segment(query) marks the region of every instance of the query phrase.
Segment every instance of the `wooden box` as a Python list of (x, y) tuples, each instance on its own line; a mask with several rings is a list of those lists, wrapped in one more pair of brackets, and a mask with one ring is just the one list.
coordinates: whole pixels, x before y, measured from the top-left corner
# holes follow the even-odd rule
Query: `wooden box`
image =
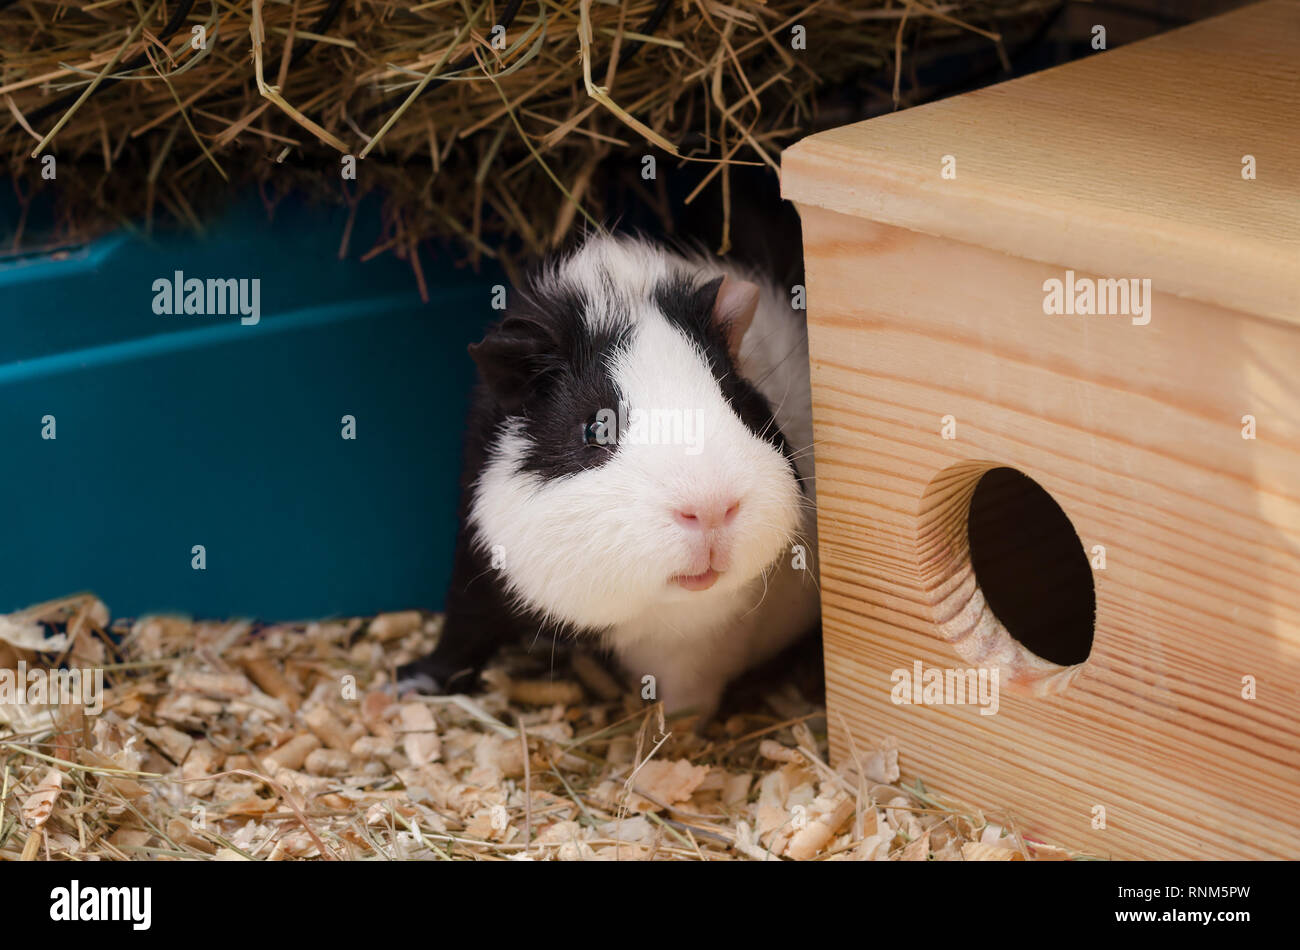
[[(833, 755), (890, 733), (900, 739), (905, 773), (990, 811), (1011, 814), (1018, 832), (1113, 858), (1300, 857), (1300, 3), (1272, 0), (1040, 74), (804, 139), (783, 155), (783, 191), (801, 210), (807, 264), (827, 686)], [(955, 687), (984, 675), (987, 695), (963, 698)]]

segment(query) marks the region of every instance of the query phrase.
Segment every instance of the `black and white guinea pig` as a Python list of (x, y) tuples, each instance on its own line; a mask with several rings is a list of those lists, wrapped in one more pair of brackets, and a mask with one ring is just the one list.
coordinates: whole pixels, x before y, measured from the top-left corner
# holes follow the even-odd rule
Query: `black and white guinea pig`
[(816, 628), (818, 617), (811, 414), (806, 324), (788, 289), (705, 255), (680, 254), (640, 239), (601, 235), (546, 266), (507, 306), (507, 316), (469, 350), (481, 373), (470, 416), (456, 557), (443, 632), (435, 652), (402, 671), (408, 682), (431, 677), (437, 690), (469, 689), (496, 648), (508, 640), (537, 640), (539, 632), (593, 636), (617, 656), (638, 687), (670, 709), (713, 714), (728, 680)]

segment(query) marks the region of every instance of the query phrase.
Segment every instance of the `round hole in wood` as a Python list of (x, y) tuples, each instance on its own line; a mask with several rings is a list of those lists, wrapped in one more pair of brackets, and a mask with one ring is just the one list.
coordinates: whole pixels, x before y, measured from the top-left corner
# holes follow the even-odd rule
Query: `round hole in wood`
[(1037, 656), (1064, 667), (1084, 662), (1090, 653), (1094, 629), (1095, 597), (1090, 565), (1073, 526), (1057, 502), (1032, 479), (1011, 467), (992, 468), (979, 478), (970, 502), (967, 524), (970, 557), (976, 580), (991, 610), (1013, 637)]
[(1059, 504), (1032, 478), (1015, 469), (991, 462), (973, 461), (949, 467), (933, 479), (923, 496), (918, 525), (918, 559), (937, 629), (963, 659), (975, 666), (999, 666), (1006, 681), (1039, 694), (1058, 692), (1072, 681), (1091, 651), (1095, 619), (1095, 596), (1091, 568), (1079, 537)]

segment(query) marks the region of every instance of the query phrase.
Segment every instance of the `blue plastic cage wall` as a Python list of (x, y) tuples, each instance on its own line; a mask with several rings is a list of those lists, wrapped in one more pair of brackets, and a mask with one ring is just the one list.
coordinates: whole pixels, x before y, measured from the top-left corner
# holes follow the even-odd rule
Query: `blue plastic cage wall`
[[(118, 617), (172, 610), (201, 617), (247, 616), (277, 621), (441, 605), (451, 565), (464, 417), (475, 370), (465, 350), (493, 316), (491, 286), (502, 279), (423, 258), (431, 301), (421, 303), (409, 264), (386, 254), (367, 262), (337, 259), (344, 216), (332, 210), (282, 205), (272, 222), (256, 201), (233, 208), (203, 236), (115, 234), (80, 249), (0, 262), (0, 613), (75, 591), (94, 590)], [(260, 318), (255, 325), (238, 314), (156, 315), (156, 280), (175, 281), (176, 271), (188, 278), (259, 280)], [(357, 233), (350, 246), (365, 249), (374, 236)], [(346, 438), (345, 415), (355, 419), (354, 438)]]

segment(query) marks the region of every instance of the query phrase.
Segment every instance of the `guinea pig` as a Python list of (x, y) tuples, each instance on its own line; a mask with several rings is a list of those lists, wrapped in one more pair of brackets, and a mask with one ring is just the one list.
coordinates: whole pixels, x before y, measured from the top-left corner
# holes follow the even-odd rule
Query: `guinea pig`
[(598, 235), (542, 268), (470, 353), (480, 369), (468, 426), (456, 556), (441, 637), (433, 653), (402, 670), (402, 680), (443, 691), (469, 688), (497, 648), (509, 639), (537, 640), (539, 633), (595, 638), (618, 658), (645, 698), (663, 701), (666, 709), (712, 716), (730, 679), (818, 627), (819, 599), (815, 571), (815, 500), (806, 323), (789, 289), (703, 253), (673, 251), (636, 237)]

